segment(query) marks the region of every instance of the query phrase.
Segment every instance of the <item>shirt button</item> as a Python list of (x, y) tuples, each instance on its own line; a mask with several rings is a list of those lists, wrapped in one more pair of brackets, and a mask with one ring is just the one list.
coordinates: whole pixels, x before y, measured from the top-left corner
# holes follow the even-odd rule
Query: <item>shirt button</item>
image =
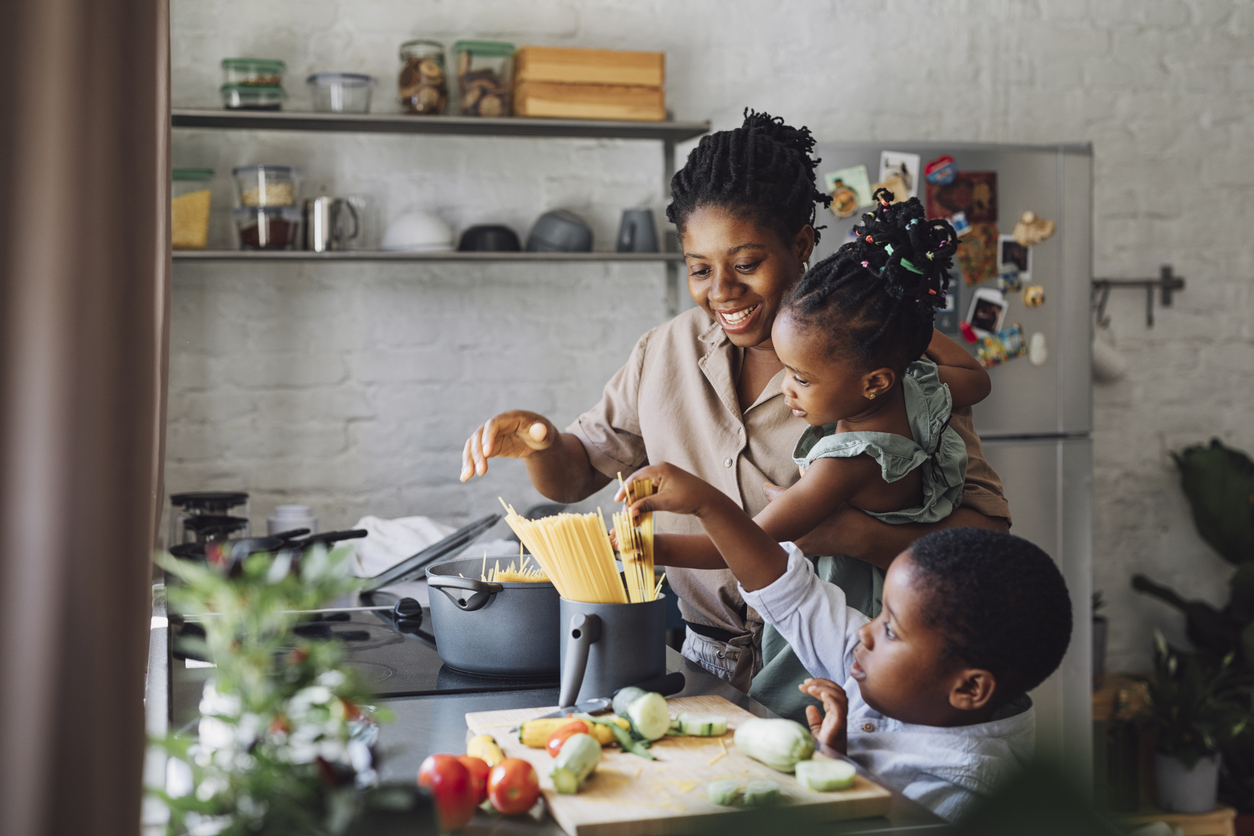
[(873, 723), (868, 722), (863, 724), (862, 729), (865, 732), (872, 732), (876, 729)]
[(739, 426), (738, 426), (736, 431), (738, 436), (743, 434), (743, 427)]
[(724, 461), (724, 466), (730, 468), (733, 464), (733, 458), (726, 458)]

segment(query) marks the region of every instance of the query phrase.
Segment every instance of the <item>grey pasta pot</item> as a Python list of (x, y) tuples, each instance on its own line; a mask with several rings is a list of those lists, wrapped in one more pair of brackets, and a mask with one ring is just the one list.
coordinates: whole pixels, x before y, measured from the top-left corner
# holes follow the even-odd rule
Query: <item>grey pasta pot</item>
[(559, 620), (560, 598), (552, 582), (515, 582), (493, 583), (481, 581), (483, 559), (469, 558), (437, 564), (427, 569), (432, 627), (439, 656), (448, 667), (468, 673), (506, 677), (556, 676), (560, 672)]

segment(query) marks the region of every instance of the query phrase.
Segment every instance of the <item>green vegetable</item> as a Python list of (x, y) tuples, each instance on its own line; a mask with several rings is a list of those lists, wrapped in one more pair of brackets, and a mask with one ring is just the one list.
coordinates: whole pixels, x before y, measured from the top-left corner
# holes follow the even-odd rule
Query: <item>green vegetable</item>
[(630, 733), (616, 724), (612, 724), (608, 727), (623, 750), (650, 760), (656, 760), (656, 757), (648, 751), (648, 743), (633, 739)]
[(726, 732), (727, 724), (726, 717), (719, 715), (694, 715), (687, 712), (681, 712), (677, 718), (678, 730), (683, 734), (693, 736), (720, 736)]
[(799, 724), (790, 720), (754, 718), (741, 723), (736, 730), (734, 740), (736, 747), (746, 755), (778, 771), (793, 772), (797, 763), (810, 758), (814, 751), (814, 743), (810, 732)]
[(743, 804), (747, 807), (760, 807), (773, 805), (779, 801), (781, 797), (779, 785), (772, 781), (760, 780), (749, 782), (745, 787), (743, 793)]
[(616, 714), (629, 720), (634, 730), (642, 737), (648, 740), (655, 740), (663, 737), (670, 728), (671, 720), (665, 698), (660, 694), (633, 687), (621, 689), (613, 699), (612, 708)]
[(744, 788), (743, 784), (735, 779), (722, 779), (711, 782), (707, 788), (707, 797), (712, 803), (722, 806), (733, 806), (739, 798)]
[(849, 788), (853, 785), (857, 769), (844, 761), (826, 760), (805, 760), (797, 763), (795, 767), (796, 778), (801, 785), (812, 790), (823, 792)]
[(560, 793), (571, 794), (576, 793), (583, 782), (595, 769), (601, 757), (601, 746), (590, 734), (574, 734), (564, 743), (550, 773), (555, 789)]

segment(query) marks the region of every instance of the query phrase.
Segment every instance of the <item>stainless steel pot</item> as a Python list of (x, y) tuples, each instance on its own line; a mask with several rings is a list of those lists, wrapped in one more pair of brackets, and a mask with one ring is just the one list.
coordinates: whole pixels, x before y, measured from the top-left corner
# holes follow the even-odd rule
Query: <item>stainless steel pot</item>
[(469, 557), (435, 565), (427, 569), (432, 627), (439, 655), (447, 666), (463, 672), (495, 676), (530, 677), (559, 674), (561, 657), (559, 617), (560, 597), (551, 582), (488, 583), (480, 580), (483, 560)]

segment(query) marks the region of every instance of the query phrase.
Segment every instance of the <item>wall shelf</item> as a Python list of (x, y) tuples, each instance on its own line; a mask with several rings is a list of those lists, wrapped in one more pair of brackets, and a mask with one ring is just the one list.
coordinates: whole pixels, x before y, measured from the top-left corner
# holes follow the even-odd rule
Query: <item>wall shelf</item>
[(375, 251), (337, 251), (320, 253), (306, 250), (202, 250), (198, 251), (174, 251), (174, 261), (189, 262), (226, 261), (276, 262), (460, 262), (477, 263), (500, 262), (581, 262), (676, 263), (684, 261), (681, 253), (555, 252), (465, 252), (453, 251), (426, 253)]
[(172, 127), (189, 128), (415, 134), (531, 137), (544, 138), (608, 138), (664, 141), (674, 143), (698, 137), (710, 131), (710, 122), (569, 120), (510, 117), (498, 118), (447, 116), (417, 116), (398, 113), (348, 114), (281, 111), (241, 111), (181, 108), (172, 110)]

